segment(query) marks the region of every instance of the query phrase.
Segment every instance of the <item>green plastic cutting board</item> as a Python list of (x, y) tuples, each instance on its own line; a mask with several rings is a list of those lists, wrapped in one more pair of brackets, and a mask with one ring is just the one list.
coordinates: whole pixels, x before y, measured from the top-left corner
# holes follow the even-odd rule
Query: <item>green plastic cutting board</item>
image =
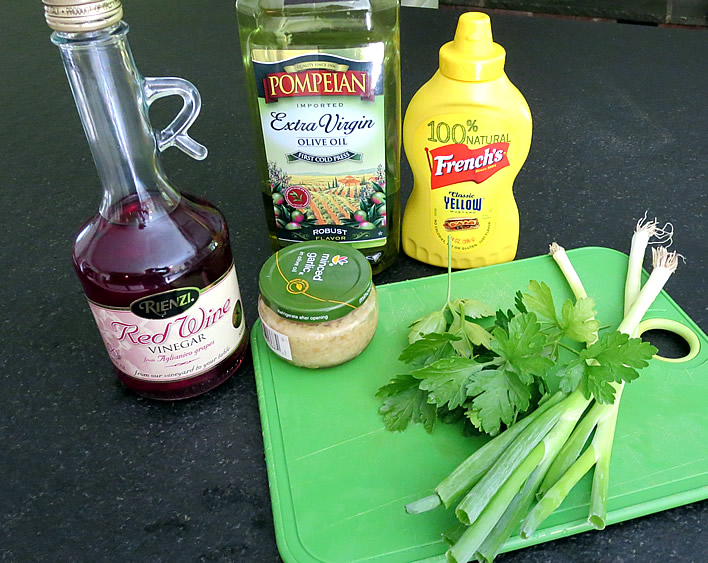
[[(457, 427), (439, 423), (430, 435), (418, 424), (399, 434), (386, 431), (378, 414), (377, 388), (406, 369), (396, 358), (407, 342), (408, 324), (442, 305), (446, 296), (447, 277), (443, 275), (379, 286), (380, 320), (374, 340), (358, 358), (344, 365), (324, 370), (307, 370), (288, 365), (267, 348), (258, 322), (252, 332), (252, 345), (277, 542), (284, 561), (414, 561), (442, 554), (446, 549), (440, 534), (455, 523), (452, 511), (436, 510), (416, 516), (405, 513), (404, 504), (428, 494), (459, 463), (483, 443), (483, 438), (463, 437)], [(708, 407), (708, 342), (705, 335), (666, 293), (661, 294), (645, 318), (666, 318), (680, 323), (695, 332), (701, 349), (696, 357), (680, 364), (654, 360), (638, 379), (626, 387), (621, 404), (612, 458), (607, 523), (613, 523), (708, 498)], [(559, 300), (572, 296), (550, 255), (539, 257), (453, 274), (453, 297), (473, 297), (495, 308), (512, 308), (514, 293), (533, 279), (546, 282)], [(621, 315), (627, 256), (605, 248), (581, 248), (568, 253), (588, 292), (595, 299), (601, 324), (618, 325)], [(585, 531), (591, 476), (587, 474), (537, 533), (527, 541), (513, 536), (504, 548), (510, 550)]]

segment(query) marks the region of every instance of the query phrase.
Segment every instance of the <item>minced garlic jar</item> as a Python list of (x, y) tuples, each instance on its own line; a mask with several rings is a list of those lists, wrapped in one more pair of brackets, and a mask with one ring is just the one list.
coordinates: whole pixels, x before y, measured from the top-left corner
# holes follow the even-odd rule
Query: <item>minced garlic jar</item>
[(265, 342), (278, 356), (295, 365), (311, 368), (330, 367), (349, 361), (364, 350), (374, 336), (378, 319), (377, 293), (371, 279), (371, 266), (359, 251), (344, 244), (326, 241), (309, 241), (286, 247), (270, 257), (261, 270), (259, 279), (260, 295), (258, 307)]

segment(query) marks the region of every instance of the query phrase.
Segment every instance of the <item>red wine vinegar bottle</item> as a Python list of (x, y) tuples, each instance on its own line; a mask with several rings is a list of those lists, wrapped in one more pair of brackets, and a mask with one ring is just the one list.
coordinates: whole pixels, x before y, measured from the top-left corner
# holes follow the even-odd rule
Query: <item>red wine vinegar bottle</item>
[[(128, 25), (122, 21), (122, 8), (119, 0), (96, 1), (75, 0), (72, 7), (64, 0), (44, 0), (47, 23), (53, 28), (52, 41), (59, 49), (103, 189), (100, 211), (83, 226), (74, 243), (73, 263), (119, 380), (131, 391), (155, 399), (174, 400), (200, 395), (228, 379), (242, 363), (247, 347), (247, 332), (226, 221), (217, 208), (203, 199), (182, 193), (171, 185), (160, 167), (159, 153), (169, 147), (177, 147), (195, 159), (204, 159), (208, 151), (187, 134), (200, 109), (200, 95), (192, 84), (180, 78), (145, 78), (137, 70), (127, 41)], [(180, 95), (185, 103), (176, 118), (162, 131), (152, 130), (147, 109), (155, 99), (171, 95)]]

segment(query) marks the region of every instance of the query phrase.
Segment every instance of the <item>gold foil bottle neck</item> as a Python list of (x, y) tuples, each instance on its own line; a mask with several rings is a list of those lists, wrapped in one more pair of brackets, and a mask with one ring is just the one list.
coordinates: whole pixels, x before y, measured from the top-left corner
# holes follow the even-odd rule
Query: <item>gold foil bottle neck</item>
[(43, 0), (47, 24), (56, 31), (74, 33), (97, 31), (114, 25), (122, 19), (122, 5), (120, 0)]

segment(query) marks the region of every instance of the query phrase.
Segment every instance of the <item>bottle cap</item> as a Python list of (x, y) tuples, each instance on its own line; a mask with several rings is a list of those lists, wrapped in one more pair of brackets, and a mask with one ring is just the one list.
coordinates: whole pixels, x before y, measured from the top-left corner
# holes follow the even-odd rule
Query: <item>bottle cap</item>
[(468, 82), (486, 81), (497, 78), (504, 73), (505, 51), (499, 44), (493, 42), (490, 19), (488, 15), (480, 12), (468, 12), (463, 14), (459, 18), (454, 40), (443, 45), (439, 52), (439, 71), (448, 78)]
[(346, 244), (328, 241), (308, 241), (285, 247), (269, 258), (263, 266), (259, 276), (259, 286), (263, 302), (281, 317), (295, 321), (309, 323), (325, 322), (341, 318), (353, 311), (365, 302), (373, 288), (371, 266), (360, 251)]
[(95, 31), (109, 27), (119, 22), (123, 16), (121, 0), (43, 0), (45, 11), (45, 18), (49, 26), (56, 31), (76, 33)]

